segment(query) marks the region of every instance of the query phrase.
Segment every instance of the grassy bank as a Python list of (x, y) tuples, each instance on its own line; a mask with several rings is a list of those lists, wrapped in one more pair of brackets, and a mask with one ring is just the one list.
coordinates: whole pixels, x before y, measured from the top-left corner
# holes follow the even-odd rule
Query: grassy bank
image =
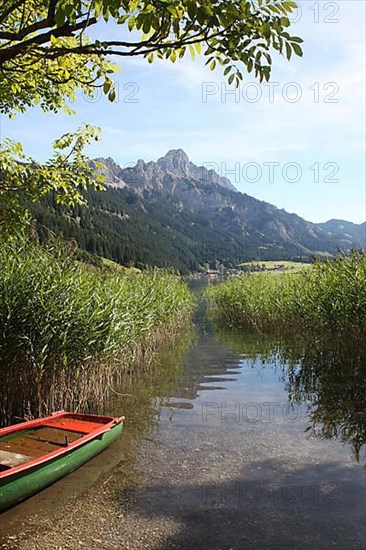
[(110, 379), (117, 371), (126, 370), (143, 357), (167, 334), (171, 334), (190, 312), (192, 305), (192, 298), (186, 286), (177, 277), (157, 269), (142, 273), (120, 273), (109, 270), (90, 269), (83, 264), (70, 258), (68, 254), (57, 246), (44, 248), (29, 240), (20, 240), (0, 248), (0, 393), (1, 401), (0, 422), (5, 423), (14, 415), (41, 414), (53, 409), (66, 406), (71, 402), (91, 399), (104, 390)]
[(230, 325), (235, 326), (251, 325), (261, 330), (277, 328), (294, 328), (307, 330), (325, 328), (323, 329), (362, 331), (366, 330), (366, 258), (362, 253), (354, 252), (348, 257), (342, 257), (332, 261), (315, 263), (311, 269), (299, 273), (283, 274), (277, 278), (265, 273), (241, 276), (209, 289), (207, 295), (215, 312)]

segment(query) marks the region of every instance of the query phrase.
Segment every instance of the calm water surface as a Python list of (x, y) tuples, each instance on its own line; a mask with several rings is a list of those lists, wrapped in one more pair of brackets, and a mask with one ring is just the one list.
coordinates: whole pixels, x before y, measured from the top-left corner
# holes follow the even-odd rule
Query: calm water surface
[[(297, 339), (285, 342), (275, 337), (223, 329), (210, 322), (203, 301), (196, 314), (194, 332), (183, 334), (174, 348), (162, 351), (152, 367), (114, 391), (111, 399), (105, 406), (109, 413), (127, 415), (125, 430), (120, 441), (84, 467), (35, 497), (2, 515), (1, 531), (3, 537), (17, 531), (31, 514), (48, 515), (98, 482), (105, 483), (112, 474), (116, 491), (121, 491), (121, 507), (125, 493), (139, 485), (141, 494), (136, 505), (136, 514), (154, 519), (158, 525), (161, 518), (174, 518), (180, 521), (181, 529), (164, 548), (241, 549), (319, 548), (366, 549), (366, 478), (364, 444), (366, 440), (366, 359), (364, 350), (348, 348), (342, 343), (314, 341), (310, 347)], [(123, 466), (132, 462), (136, 464), (133, 477), (126, 479)], [(203, 283), (194, 281), (192, 288), (199, 295)]]

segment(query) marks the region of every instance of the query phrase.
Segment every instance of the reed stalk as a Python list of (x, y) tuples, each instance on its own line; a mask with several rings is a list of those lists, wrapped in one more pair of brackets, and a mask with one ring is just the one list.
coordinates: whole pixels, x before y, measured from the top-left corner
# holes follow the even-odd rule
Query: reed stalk
[(176, 276), (169, 272), (155, 269), (142, 273), (126, 273), (91, 269), (70, 257), (66, 249), (57, 245), (42, 247), (31, 240), (20, 239), (3, 245), (0, 251), (0, 424), (6, 424), (16, 417), (35, 416), (77, 403), (82, 407), (100, 400), (117, 372), (124, 373), (148, 357), (165, 335), (173, 333), (189, 315), (192, 308), (192, 298), (185, 284)]

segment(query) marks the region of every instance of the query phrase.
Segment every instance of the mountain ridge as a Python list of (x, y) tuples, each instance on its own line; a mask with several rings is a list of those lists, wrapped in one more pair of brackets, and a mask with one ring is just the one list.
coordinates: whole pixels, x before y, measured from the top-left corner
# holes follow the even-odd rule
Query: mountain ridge
[(366, 224), (357, 225), (343, 220), (330, 220), (322, 224), (315, 224), (266, 202), (240, 192), (227, 180), (212, 170), (194, 165), (182, 149), (170, 151), (156, 162), (139, 160), (135, 165), (123, 168), (111, 158), (93, 160), (92, 165), (96, 172), (105, 176), (106, 190), (100, 193), (89, 189), (85, 194), (87, 205), (68, 208), (55, 204), (51, 196), (31, 207), (40, 237), (45, 240), (49, 231), (77, 242), (80, 249), (97, 256), (102, 256), (122, 264), (140, 267), (150, 266), (171, 267), (185, 273), (214, 267), (218, 262), (232, 268), (245, 261), (286, 260), (309, 260), (313, 255), (326, 256), (338, 253), (340, 249), (347, 251), (353, 247), (366, 249)]
[[(238, 191), (227, 178), (223, 178), (213, 171), (194, 165), (182, 149), (171, 150), (155, 162), (139, 160), (134, 167), (120, 168), (113, 172), (116, 163), (109, 164), (109, 159), (97, 159), (107, 167), (102, 173), (106, 176), (106, 184), (116, 185), (118, 178), (121, 186), (127, 186), (133, 189), (138, 195), (151, 200), (158, 194), (170, 197), (177, 208), (213, 218), (224, 225), (229, 223), (230, 211), (232, 212), (231, 221), (232, 225), (240, 226), (244, 237), (248, 233), (256, 233), (255, 240), (263, 241), (277, 241), (288, 244), (298, 244), (300, 253), (319, 252), (332, 253), (336, 245), (348, 251), (352, 246), (365, 248), (365, 235), (366, 223), (358, 225), (344, 220), (338, 220), (336, 225), (332, 220), (318, 224), (305, 220), (294, 213), (290, 213), (271, 204)], [(114, 181), (110, 177), (112, 170)], [(342, 226), (349, 230), (342, 231)], [(327, 251), (327, 244), (331, 250)]]

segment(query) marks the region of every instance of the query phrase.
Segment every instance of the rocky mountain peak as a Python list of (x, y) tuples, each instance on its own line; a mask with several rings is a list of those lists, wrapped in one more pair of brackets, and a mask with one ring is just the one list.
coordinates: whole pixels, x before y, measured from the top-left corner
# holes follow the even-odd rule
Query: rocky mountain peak
[(188, 156), (183, 149), (175, 149), (167, 152), (165, 156), (159, 158), (157, 162), (150, 161), (138, 160), (135, 166), (123, 169), (110, 158), (104, 160), (97, 159), (105, 164), (105, 174), (107, 183), (114, 185), (130, 185), (137, 191), (142, 191), (148, 189), (156, 189), (175, 190), (179, 188), (180, 183), (185, 187), (187, 184), (187, 180), (198, 190), (203, 188), (219, 186), (233, 191), (237, 191), (228, 178), (222, 177), (212, 169), (208, 169), (204, 166), (197, 166), (189, 160)]
[(158, 159), (157, 163), (162, 170), (167, 172), (174, 173), (180, 173), (183, 175), (189, 175), (190, 164), (191, 164), (187, 155), (182, 149), (177, 149), (168, 151), (166, 155)]

